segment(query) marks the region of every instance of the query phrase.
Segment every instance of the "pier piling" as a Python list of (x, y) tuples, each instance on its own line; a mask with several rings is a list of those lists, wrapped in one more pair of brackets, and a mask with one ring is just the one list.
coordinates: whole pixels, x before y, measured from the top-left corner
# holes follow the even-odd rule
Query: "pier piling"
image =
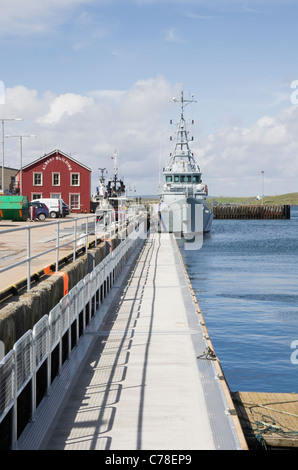
[(219, 205), (213, 207), (214, 219), (290, 219), (290, 205), (275, 206), (273, 205), (234, 205)]

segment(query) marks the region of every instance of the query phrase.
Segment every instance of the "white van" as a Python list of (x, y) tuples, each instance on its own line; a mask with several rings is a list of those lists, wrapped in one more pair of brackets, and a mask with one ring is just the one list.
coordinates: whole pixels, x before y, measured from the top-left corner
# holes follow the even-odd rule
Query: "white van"
[(44, 203), (48, 207), (50, 216), (52, 218), (63, 217), (63, 201), (62, 199), (52, 198), (42, 198), (38, 199), (34, 199), (34, 202), (40, 202)]

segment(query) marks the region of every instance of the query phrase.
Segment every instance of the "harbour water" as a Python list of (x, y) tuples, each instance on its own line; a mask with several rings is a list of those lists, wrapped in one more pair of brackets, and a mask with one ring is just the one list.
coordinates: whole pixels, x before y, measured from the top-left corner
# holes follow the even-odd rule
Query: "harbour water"
[[(201, 249), (188, 251), (184, 250), (183, 240), (178, 240), (182, 256), (207, 326), (214, 349), (220, 361), (231, 391), (252, 391), (257, 392), (298, 393), (298, 365), (293, 360), (293, 356), (298, 347), (298, 207), (292, 206), (290, 220), (214, 220), (211, 233), (206, 235)], [(293, 347), (294, 340), (297, 345)]]

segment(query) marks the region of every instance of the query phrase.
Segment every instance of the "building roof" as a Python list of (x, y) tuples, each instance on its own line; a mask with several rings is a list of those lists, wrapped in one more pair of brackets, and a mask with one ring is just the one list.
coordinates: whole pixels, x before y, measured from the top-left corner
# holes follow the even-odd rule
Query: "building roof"
[[(4, 170), (9, 170), (18, 172), (19, 170), (18, 168), (14, 168), (6, 166), (4, 166)], [(0, 171), (2, 171), (2, 164), (0, 167)]]
[(70, 160), (79, 165), (87, 170), (91, 172), (92, 171), (90, 168), (83, 164), (79, 162), (70, 156), (58, 149), (56, 149), (51, 152), (26, 165), (21, 169), (25, 169), (28, 168), (31, 166), (47, 158), (48, 158), (54, 154), (59, 154)]

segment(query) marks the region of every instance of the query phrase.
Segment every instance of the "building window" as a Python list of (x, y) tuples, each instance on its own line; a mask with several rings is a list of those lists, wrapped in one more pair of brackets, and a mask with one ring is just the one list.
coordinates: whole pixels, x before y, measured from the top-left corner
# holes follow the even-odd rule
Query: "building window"
[(42, 194), (40, 193), (32, 193), (31, 196), (31, 200), (40, 199), (42, 198)]
[(55, 186), (60, 186), (60, 173), (52, 173), (52, 185)]
[(70, 194), (70, 206), (71, 210), (79, 210), (80, 208), (80, 195), (78, 194)]
[(43, 174), (41, 173), (33, 173), (33, 185), (36, 186), (42, 186), (43, 184)]
[(80, 186), (80, 173), (72, 173), (71, 176), (71, 186)]
[(50, 196), (50, 198), (55, 199), (61, 199), (61, 193), (51, 193)]

